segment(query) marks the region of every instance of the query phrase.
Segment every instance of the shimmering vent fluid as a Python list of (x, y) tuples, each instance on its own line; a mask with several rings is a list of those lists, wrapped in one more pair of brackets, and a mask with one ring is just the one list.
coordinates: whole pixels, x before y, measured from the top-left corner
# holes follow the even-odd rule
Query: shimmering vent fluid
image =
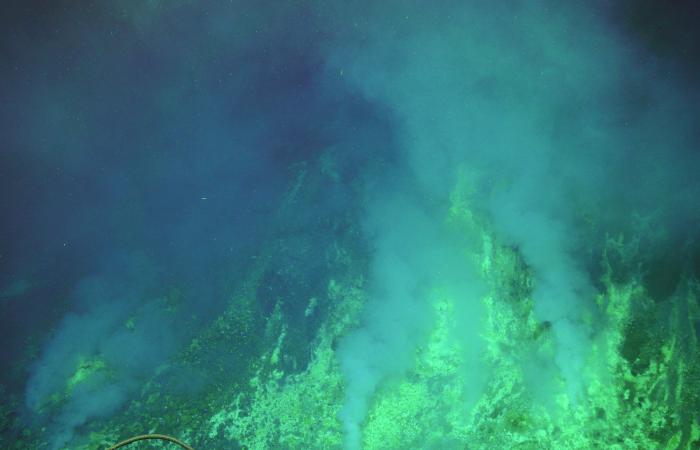
[[(199, 450), (260, 449), (546, 449), (700, 449), (700, 117), (698, 7), (692, 2), (460, 1), (273, 1), (155, 0), (107, 2), (5, 1), (0, 20), (0, 443), (1, 449), (99, 450), (140, 434), (167, 434)], [(135, 449), (167, 448), (164, 442), (145, 440), (128, 445)]]

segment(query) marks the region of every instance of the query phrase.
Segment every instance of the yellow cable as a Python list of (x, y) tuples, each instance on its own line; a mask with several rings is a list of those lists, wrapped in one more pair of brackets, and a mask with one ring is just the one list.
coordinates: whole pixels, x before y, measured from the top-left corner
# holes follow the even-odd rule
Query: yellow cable
[(175, 444), (181, 447), (186, 450), (194, 450), (193, 448), (181, 441), (173, 437), (165, 435), (159, 434), (146, 434), (133, 437), (120, 442), (108, 448), (108, 450), (115, 450), (135, 442), (143, 440), (161, 440), (170, 442)]

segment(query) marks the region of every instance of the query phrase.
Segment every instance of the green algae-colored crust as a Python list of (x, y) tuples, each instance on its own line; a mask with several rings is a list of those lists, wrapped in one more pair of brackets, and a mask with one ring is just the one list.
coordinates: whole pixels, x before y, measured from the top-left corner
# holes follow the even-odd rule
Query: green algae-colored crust
[[(535, 279), (517, 249), (499, 242), (486, 220), (470, 208), (477, 174), (462, 171), (444, 221), (445, 233), (460, 236), (465, 264), (476, 274), (480, 293), (470, 308), (480, 314), (478, 326), (468, 332), (459, 328), (460, 305), (451, 286), (431, 286), (424, 300), (432, 306), (431, 325), (424, 343), (415, 351), (413, 367), (397, 378), (385, 380), (373, 397), (362, 428), (364, 449), (428, 448), (443, 449), (691, 449), (700, 447), (700, 359), (698, 350), (700, 285), (685, 274), (674, 293), (659, 301), (641, 274), (641, 247), (657, 230), (640, 228), (640, 236), (608, 235), (593, 247), (601, 269), (591, 315), (583, 319), (597, 324), (583, 374), (587, 394), (578, 401), (568, 398), (565, 383), (551, 362), (556, 348), (550, 325), (536, 320), (531, 295)], [(277, 238), (273, 229), (268, 245), (234, 282), (229, 306), (205, 328), (197, 331), (188, 346), (153, 377), (117, 416), (92, 422), (80, 450), (96, 450), (127, 436), (149, 432), (170, 433), (200, 449), (342, 449), (343, 435), (338, 415), (344, 400), (344, 383), (335, 351), (337, 341), (359, 324), (365, 300), (366, 259), (350, 240), (330, 242), (327, 253), (330, 269), (323, 273), (322, 289), (310, 293), (295, 315), (282, 293), (266, 299), (270, 311), (261, 308), (266, 276), (277, 267), (289, 243)], [(206, 374), (207, 385), (194, 396), (169, 390), (166, 374)], [(97, 357), (80, 362), (61, 397), (70, 395), (70, 388), (98, 373), (110, 371)], [(309, 188), (308, 167), (304, 167), (279, 215), (293, 214), (292, 206)], [(315, 330), (304, 343), (298, 330)], [(295, 364), (299, 354), (309, 353), (306, 364)], [(177, 308), (177, 289), (168, 303), (168, 308)], [(9, 420), (4, 408), (0, 420)]]
[[(334, 338), (340, 335), (357, 316), (363, 303), (361, 279), (349, 284), (331, 278), (328, 283), (327, 298), (339, 307), (332, 309), (331, 319), (320, 329), (311, 360), (306, 370), (288, 376), (278, 368), (279, 353), (284, 351), (283, 339), (278, 339), (277, 344), (261, 357), (264, 362), (249, 383), (249, 389), (233, 393), (228, 401), (208, 419), (208, 437), (222, 436), (227, 440), (251, 449), (280, 448), (340, 448), (342, 437), (337, 414), (341, 406), (343, 382), (332, 347)], [(271, 322), (280, 332), (279, 336), (284, 336), (284, 326), (278, 312)]]

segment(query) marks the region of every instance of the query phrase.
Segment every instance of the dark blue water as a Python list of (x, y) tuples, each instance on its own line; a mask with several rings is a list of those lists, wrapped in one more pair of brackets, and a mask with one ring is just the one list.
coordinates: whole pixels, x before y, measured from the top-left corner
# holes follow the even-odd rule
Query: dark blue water
[[(304, 321), (310, 297), (324, 297), (329, 281), (352, 268), (369, 279), (368, 316), (337, 346), (340, 371), (347, 379), (338, 418), (346, 448), (357, 448), (371, 398), (386, 380), (404, 373), (429, 328), (430, 307), (421, 299), (426, 285), (442, 284), (466, 299), (476, 299), (487, 290), (475, 267), (461, 259), (464, 251), (481, 251), (472, 239), (449, 234), (442, 228), (454, 191), (467, 172), (474, 170), (472, 210), (500, 244), (516, 250), (536, 286), (530, 293), (536, 318), (551, 328), (555, 350), (549, 370), (563, 380), (557, 389), (580, 402), (587, 382), (579, 376), (599, 331), (594, 296), (603, 291), (601, 258), (608, 237), (622, 234), (642, 244), (618, 265), (620, 283), (638, 279), (658, 306), (660, 320), (680, 311), (691, 319), (679, 336), (698, 336), (698, 310), (671, 302), (700, 272), (698, 244), (700, 146), (697, 108), (698, 8), (689, 2), (669, 7), (653, 1), (595, 5), (448, 3), (440, 5), (319, 2), (190, 1), (107, 3), (56, 1), (6, 2), (0, 23), (0, 377), (3, 410), (1, 444), (6, 448), (79, 448), (94, 420), (116, 420), (160, 366), (179, 360), (187, 346), (225, 312), (263, 258), (272, 258), (258, 279), (248, 325), (259, 330), (281, 313), (289, 336), (285, 373), (299, 373), (307, 367), (316, 336), (334, 305), (321, 306), (316, 320)], [(226, 381), (215, 366), (243, 380), (251, 374), (251, 362), (275, 340), (243, 339), (236, 357), (227, 356), (228, 343), (204, 349), (192, 376), (163, 378), (163, 389), (184, 398), (203, 397)], [(476, 354), (485, 351), (476, 329), (483, 310), (468, 301), (456, 313), (460, 338)], [(66, 394), (66, 385), (85, 360), (103, 362), (111, 371)], [(689, 428), (683, 424), (682, 445), (690, 445)], [(470, 395), (477, 399), (485, 388), (478, 381)], [(341, 264), (337, 248), (350, 252)]]

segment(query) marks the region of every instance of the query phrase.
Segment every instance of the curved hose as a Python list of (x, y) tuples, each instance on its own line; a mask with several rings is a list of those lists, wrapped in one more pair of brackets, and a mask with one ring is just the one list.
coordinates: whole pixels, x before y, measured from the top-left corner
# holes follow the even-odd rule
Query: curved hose
[(159, 434), (146, 434), (144, 435), (135, 436), (120, 442), (108, 448), (107, 450), (115, 450), (135, 442), (143, 440), (161, 440), (170, 442), (175, 444), (181, 447), (186, 450), (194, 450), (193, 448), (181, 441), (173, 437), (165, 435)]

